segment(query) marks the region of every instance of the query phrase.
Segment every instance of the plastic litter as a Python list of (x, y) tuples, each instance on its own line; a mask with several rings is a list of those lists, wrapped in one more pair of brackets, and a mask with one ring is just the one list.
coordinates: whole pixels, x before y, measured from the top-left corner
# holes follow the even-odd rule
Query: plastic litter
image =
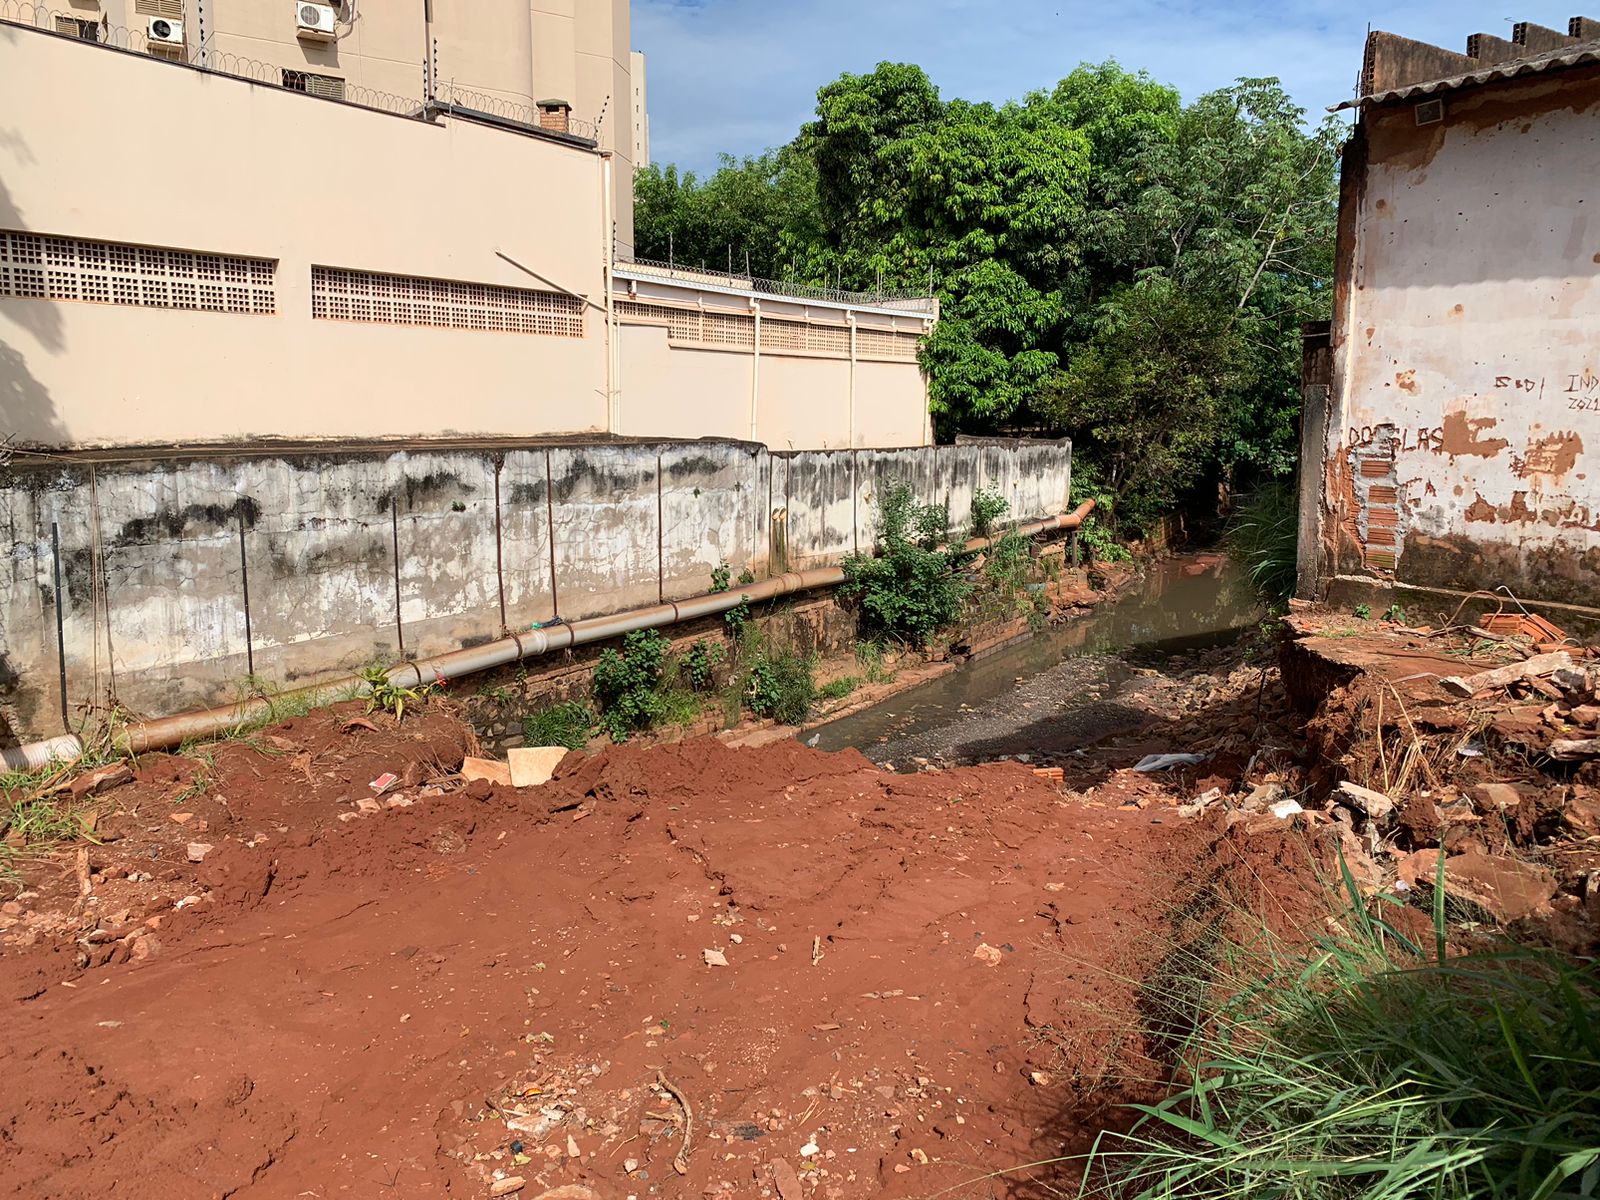
[(1205, 756), (1191, 753), (1148, 754), (1135, 765), (1134, 770), (1143, 773), (1166, 770), (1180, 766), (1198, 765), (1205, 761)]

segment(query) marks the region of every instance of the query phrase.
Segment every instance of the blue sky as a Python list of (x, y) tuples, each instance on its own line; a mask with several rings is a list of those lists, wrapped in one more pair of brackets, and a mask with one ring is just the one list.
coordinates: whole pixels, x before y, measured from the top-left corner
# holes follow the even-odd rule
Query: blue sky
[(918, 62), (947, 96), (1000, 101), (1052, 84), (1079, 63), (1113, 57), (1130, 69), (1142, 68), (1191, 97), (1244, 76), (1279, 76), (1303, 107), (1316, 111), (1352, 94), (1367, 25), (1461, 50), (1469, 33), (1486, 32), (1509, 38), (1511, 20), (1527, 20), (1562, 30), (1578, 8), (1555, 7), (1550, 0), (1408, 0), (1400, 4), (1359, 0), (1031, 0), (633, 0), (633, 43), (648, 55), (652, 158), (704, 172), (722, 151), (744, 155), (787, 141), (812, 112), (816, 87), (845, 71), (864, 72), (883, 60)]

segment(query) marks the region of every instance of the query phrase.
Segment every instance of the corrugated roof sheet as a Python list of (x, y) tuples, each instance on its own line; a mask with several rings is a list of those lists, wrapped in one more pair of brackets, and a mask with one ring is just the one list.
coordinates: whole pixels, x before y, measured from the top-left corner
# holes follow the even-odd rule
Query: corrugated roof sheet
[(1436, 80), (1422, 82), (1367, 95), (1332, 106), (1328, 111), (1339, 111), (1367, 104), (1407, 99), (1458, 90), (1468, 87), (1600, 61), (1600, 41), (1593, 41), (1543, 54), (1496, 63), (1477, 70)]

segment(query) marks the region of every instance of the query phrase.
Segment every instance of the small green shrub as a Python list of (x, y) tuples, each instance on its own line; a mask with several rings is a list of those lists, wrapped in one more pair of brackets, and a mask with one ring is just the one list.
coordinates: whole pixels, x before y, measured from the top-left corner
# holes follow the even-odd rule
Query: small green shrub
[(862, 668), (867, 682), (877, 684), (888, 682), (893, 679), (895, 673), (886, 663), (884, 646), (878, 641), (869, 640), (857, 643), (855, 654), (858, 665)]
[(1131, 554), (1099, 517), (1092, 513), (1082, 523), (1077, 531), (1080, 542), (1094, 560), (1105, 562), (1125, 562), (1131, 559)]
[(725, 560), (712, 570), (710, 592), (714, 594), (729, 591), (731, 579), (731, 567)]
[(1372, 613), (1371, 606), (1364, 602), (1356, 605), (1353, 611), (1353, 615), (1357, 618), (1363, 620), (1370, 620)]
[(939, 629), (951, 624), (960, 616), (962, 604), (971, 589), (954, 572), (967, 557), (964, 551), (939, 548), (948, 531), (948, 514), (942, 506), (918, 504), (909, 485), (899, 481), (886, 485), (877, 502), (877, 557), (855, 553), (841, 564), (846, 578), (839, 594), (859, 602), (866, 633), (904, 639), (919, 645), (926, 644)]
[(1279, 482), (1261, 488), (1241, 500), (1223, 535), (1229, 554), (1248, 572), (1255, 589), (1268, 601), (1284, 601), (1295, 591), (1297, 574), (1298, 500), (1293, 483)]
[(708, 691), (714, 682), (715, 669), (726, 660), (726, 650), (721, 643), (702, 639), (696, 641), (684, 657), (683, 670), (689, 687), (696, 692)]
[(751, 606), (748, 596), (742, 596), (737, 604), (724, 613), (724, 620), (732, 638), (737, 643), (744, 638), (751, 616)]
[(747, 586), (756, 582), (756, 578), (752, 570), (748, 566), (740, 572), (737, 582), (742, 586)]
[(1385, 620), (1392, 623), (1399, 624), (1404, 624), (1406, 621), (1406, 614), (1404, 608), (1398, 603), (1393, 603), (1388, 609), (1385, 614)]
[(971, 506), (971, 537), (988, 537), (993, 533), (996, 522), (1008, 513), (1010, 508), (1009, 501), (996, 489), (988, 489), (980, 487), (974, 491)]
[(760, 716), (772, 718), (783, 724), (798, 725), (808, 716), (817, 696), (813, 660), (792, 650), (785, 650), (774, 656), (763, 654), (753, 663), (747, 687), (747, 703), (752, 712)]
[(1026, 615), (1030, 629), (1037, 631), (1048, 626), (1051, 609), (1049, 597), (1042, 591), (1029, 592)]
[(582, 749), (592, 736), (596, 723), (595, 714), (588, 706), (576, 701), (566, 701), (526, 716), (522, 723), (525, 743), (529, 746), (564, 746), (570, 749)]
[(1031, 563), (1030, 541), (1015, 530), (1011, 530), (996, 540), (989, 550), (984, 569), (985, 577), (1007, 597), (1013, 596), (1024, 587)]
[(630, 733), (652, 729), (666, 716), (666, 704), (658, 689), (668, 642), (657, 630), (632, 631), (625, 637), (622, 651), (609, 648), (602, 653), (594, 673), (594, 693), (600, 707), (599, 722), (615, 742), (625, 741)]
[(390, 680), (385, 667), (375, 664), (362, 671), (361, 679), (369, 689), (367, 709), (369, 713), (380, 709), (393, 713), (398, 724), (402, 720), (407, 707), (414, 707), (433, 692), (435, 686), (431, 684), (410, 688), (400, 687)]
[(664, 658), (656, 689), (660, 702), (660, 722), (686, 727), (694, 723), (705, 708), (705, 698), (694, 688), (689, 677), (690, 659), (694, 652), (692, 647), (690, 652), (682, 655), (670, 655)]
[(834, 701), (846, 698), (854, 692), (863, 683), (860, 678), (853, 676), (846, 676), (835, 679), (820, 687), (817, 694), (821, 700)]

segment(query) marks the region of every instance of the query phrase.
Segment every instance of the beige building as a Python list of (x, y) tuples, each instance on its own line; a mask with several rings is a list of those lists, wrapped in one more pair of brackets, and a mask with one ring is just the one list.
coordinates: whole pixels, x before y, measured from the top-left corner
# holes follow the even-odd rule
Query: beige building
[(645, 168), (651, 164), (647, 85), (646, 56), (641, 52), (634, 50), (631, 54), (631, 82), (633, 90), (632, 107), (633, 147), (633, 163), (636, 168)]
[[(735, 438), (786, 450), (920, 446), (931, 441), (918, 345), (938, 314), (932, 300), (811, 292), (709, 273), (656, 269), (613, 255), (613, 236), (632, 190), (629, 160), (576, 135), (504, 119), (480, 100), (389, 110), (222, 71), (215, 49), (212, 68), (150, 52), (144, 35), (125, 47), (49, 21), (0, 24), (0, 148), (0, 444), (53, 451), (154, 446), (257, 448), (283, 443), (634, 437)], [(134, 112), (160, 136), (84, 137), (112, 110)], [(605, 62), (573, 54), (574, 95), (598, 96)], [(395, 63), (366, 67), (341, 47), (340, 68), (378, 82)], [(486, 56), (473, 82), (517, 95)], [(292, 37), (273, 52), (325, 70)], [(369, 0), (351, 14), (356, 31), (368, 21)], [(531, 10), (560, 29), (562, 16)], [(441, 22), (448, 0), (432, 0)], [(536, 89), (538, 73), (515, 87)]]
[[(617, 156), (621, 179), (629, 176), (635, 155), (629, 0), (334, 0), (59, 0), (58, 28), (75, 27), (81, 34), (216, 70), (319, 95), (404, 112), (417, 111), (430, 99), (590, 138)], [(631, 191), (622, 188), (616, 215), (619, 246), (626, 253), (632, 246)]]

